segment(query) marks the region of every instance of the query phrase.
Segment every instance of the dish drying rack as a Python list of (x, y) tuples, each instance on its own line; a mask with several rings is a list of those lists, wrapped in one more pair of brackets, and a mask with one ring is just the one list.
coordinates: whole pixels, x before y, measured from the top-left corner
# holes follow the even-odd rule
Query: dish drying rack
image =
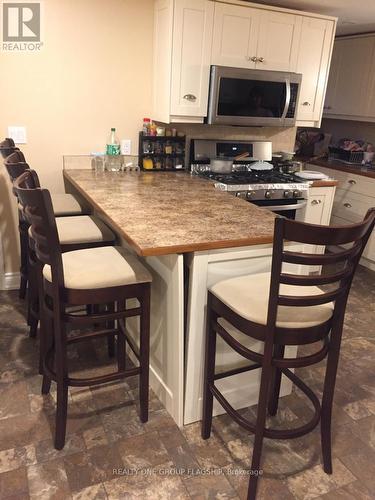
[(364, 157), (363, 151), (350, 151), (340, 148), (332, 146), (328, 146), (328, 160), (333, 160), (340, 161), (347, 164), (357, 165), (361, 165)]

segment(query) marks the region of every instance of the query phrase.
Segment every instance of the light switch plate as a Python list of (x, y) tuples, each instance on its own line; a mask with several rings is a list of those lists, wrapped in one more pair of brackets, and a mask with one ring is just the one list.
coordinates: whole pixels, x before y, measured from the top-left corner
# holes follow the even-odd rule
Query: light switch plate
[(129, 139), (124, 139), (122, 140), (121, 141), (121, 154), (124, 155), (131, 155), (131, 140)]
[(8, 126), (8, 137), (13, 139), (16, 144), (27, 144), (26, 127), (22, 126), (21, 126)]

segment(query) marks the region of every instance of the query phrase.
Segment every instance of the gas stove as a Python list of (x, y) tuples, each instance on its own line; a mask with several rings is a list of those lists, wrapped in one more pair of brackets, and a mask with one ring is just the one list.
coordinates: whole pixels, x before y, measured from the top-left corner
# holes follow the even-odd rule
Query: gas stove
[(239, 197), (250, 201), (260, 200), (301, 199), (305, 199), (309, 188), (309, 184), (302, 182), (293, 174), (282, 173), (274, 169), (265, 171), (234, 171), (228, 174), (219, 174), (208, 171), (202, 171), (199, 175), (215, 182), (215, 188), (226, 191)]

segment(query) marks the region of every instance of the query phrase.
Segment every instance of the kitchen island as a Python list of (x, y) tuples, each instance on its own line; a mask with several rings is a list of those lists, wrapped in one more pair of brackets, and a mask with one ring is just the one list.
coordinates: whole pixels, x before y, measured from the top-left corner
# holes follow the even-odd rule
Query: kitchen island
[[(98, 215), (111, 226), (124, 246), (137, 253), (153, 274), (152, 294), (150, 384), (179, 426), (198, 420), (200, 415), (204, 346), (205, 314), (207, 287), (220, 280), (237, 275), (252, 274), (270, 270), (275, 214), (213, 188), (213, 182), (184, 173), (98, 172), (90, 170), (64, 170), (66, 190), (82, 197), (92, 206)], [(258, 371), (237, 375), (221, 382), (223, 391), (236, 408), (256, 403), (259, 378)], [(225, 366), (238, 363), (238, 356), (222, 345), (218, 347), (217, 363)], [(288, 393), (291, 388), (289, 381), (283, 381), (282, 394)], [(131, 335), (135, 333), (137, 325), (128, 320)]]

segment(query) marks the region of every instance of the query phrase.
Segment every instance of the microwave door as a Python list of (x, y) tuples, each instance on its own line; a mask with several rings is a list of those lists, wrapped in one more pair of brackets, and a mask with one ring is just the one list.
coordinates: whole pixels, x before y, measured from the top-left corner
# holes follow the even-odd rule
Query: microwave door
[(276, 72), (257, 70), (241, 70), (234, 68), (217, 67), (213, 66), (211, 76), (208, 123), (215, 124), (223, 124), (245, 126), (280, 126), (291, 125), (295, 117), (290, 116), (291, 89), (289, 73)]

